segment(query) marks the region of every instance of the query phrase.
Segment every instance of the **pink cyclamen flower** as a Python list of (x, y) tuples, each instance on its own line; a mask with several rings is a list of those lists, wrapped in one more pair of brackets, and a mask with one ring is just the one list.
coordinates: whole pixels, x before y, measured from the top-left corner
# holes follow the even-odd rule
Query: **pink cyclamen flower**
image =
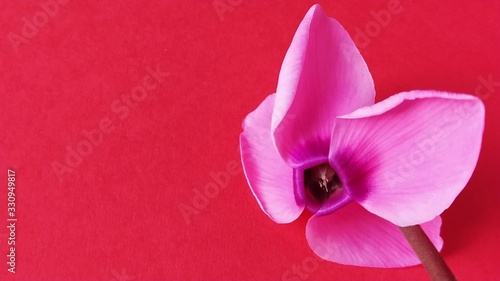
[(453, 201), (469, 180), (477, 162), (484, 128), (484, 106), (480, 100), (469, 95), (440, 92), (435, 90), (402, 92), (374, 105), (374, 84), (367, 66), (346, 30), (334, 19), (327, 17), (319, 5), (315, 5), (308, 12), (298, 28), (282, 65), (276, 93), (269, 96), (244, 119), (240, 141), (242, 162), (248, 183), (262, 210), (276, 223), (288, 223), (297, 219), (305, 208), (314, 213), (307, 223), (306, 232), (307, 241), (314, 252), (324, 259), (343, 264), (378, 267), (400, 267), (420, 264), (418, 259), (398, 227), (420, 224), (438, 250), (443, 244), (440, 234), (441, 220), (439, 216)]

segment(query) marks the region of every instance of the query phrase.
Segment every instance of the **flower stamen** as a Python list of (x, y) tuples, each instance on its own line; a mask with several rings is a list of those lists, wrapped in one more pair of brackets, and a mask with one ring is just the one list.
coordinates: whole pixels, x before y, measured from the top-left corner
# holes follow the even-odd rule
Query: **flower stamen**
[(326, 201), (336, 190), (342, 187), (341, 182), (337, 174), (329, 164), (325, 163), (305, 170), (304, 175), (304, 179), (305, 187), (318, 203), (322, 203)]

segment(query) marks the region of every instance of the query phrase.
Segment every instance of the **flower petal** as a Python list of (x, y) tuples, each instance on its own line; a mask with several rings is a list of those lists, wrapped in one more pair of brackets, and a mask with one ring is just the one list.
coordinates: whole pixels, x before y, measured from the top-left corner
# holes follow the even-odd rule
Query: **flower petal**
[[(372, 267), (385, 267), (389, 268), (411, 266), (421, 263), (397, 226), (367, 211), (357, 203), (353, 202), (330, 215), (322, 216), (317, 214), (310, 218), (306, 227), (306, 237), (312, 250), (323, 259), (342, 264)], [(441, 224), (441, 219), (438, 215), (434, 220), (420, 225), (439, 251), (444, 243), (439, 235)]]
[(369, 211), (400, 226), (416, 225), (432, 219), (447, 209), (469, 180), (477, 162), (480, 149), (484, 124), (484, 107), (481, 101), (473, 96), (432, 91), (413, 91), (398, 94), (372, 106), (362, 108), (348, 115), (338, 117), (331, 135), (342, 137), (332, 139), (329, 159), (332, 166), (339, 174), (341, 180), (353, 199), (359, 203)]
[(272, 129), (275, 143), (280, 154), (285, 161), (293, 167), (301, 166), (303, 159), (311, 159), (327, 156), (332, 127), (336, 116), (346, 114), (360, 107), (373, 104), (375, 94), (373, 82), (367, 66), (346, 30), (334, 19), (327, 17), (319, 5), (314, 5), (308, 12), (298, 28), (285, 57), (280, 71), (272, 122)]
[(304, 208), (304, 202), (297, 202), (295, 198), (293, 184), (293, 169), (286, 164), (281, 158), (277, 152), (272, 142), (270, 128), (272, 111), (275, 99), (275, 94), (269, 96), (261, 103), (257, 109), (249, 114), (245, 119), (243, 123), (243, 132), (240, 136), (240, 141), (241, 157), (245, 174), (249, 185), (261, 208), (272, 219), (278, 223), (288, 223), (295, 220), (301, 213)]

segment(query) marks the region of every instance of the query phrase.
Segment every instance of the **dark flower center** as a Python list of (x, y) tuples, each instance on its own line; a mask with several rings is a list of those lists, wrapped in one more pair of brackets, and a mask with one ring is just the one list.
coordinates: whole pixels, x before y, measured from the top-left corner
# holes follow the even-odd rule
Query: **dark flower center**
[(342, 187), (341, 182), (337, 174), (329, 164), (322, 164), (311, 168), (304, 171), (304, 180), (305, 188), (309, 193), (318, 203), (322, 203), (326, 201), (336, 190)]

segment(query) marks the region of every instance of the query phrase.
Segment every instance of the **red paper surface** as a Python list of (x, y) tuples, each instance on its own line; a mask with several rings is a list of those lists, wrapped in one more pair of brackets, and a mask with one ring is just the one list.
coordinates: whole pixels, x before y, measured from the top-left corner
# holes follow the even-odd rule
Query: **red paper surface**
[[(238, 140), (242, 119), (275, 89), (280, 65), (297, 27), (313, 1), (261, 1), (239, 0), (179, 1), (12, 1), (0, 1), (0, 280), (427, 280), (427, 274), (421, 266), (401, 269), (377, 269), (346, 266), (318, 260), (305, 241), (306, 214), (287, 226), (275, 224), (260, 210), (248, 187), (239, 163)], [(486, 106), (486, 126), (482, 151), (477, 168), (470, 182), (451, 207), (443, 215), (444, 257), (459, 280), (500, 280), (500, 245), (499, 132), (498, 128), (500, 84), (500, 3), (496, 1), (340, 1), (319, 1), (328, 15), (337, 18), (353, 36), (373, 75), (379, 100), (401, 91), (416, 89), (436, 89), (480, 95)], [(7, 172), (9, 168), (16, 172), (15, 273), (8, 272), (9, 239)], [(214, 177), (222, 171), (230, 174), (229, 182), (210, 194), (213, 198), (194, 203), (207, 185), (213, 187)], [(388, 22), (376, 21), (380, 10), (388, 10), (388, 5), (400, 5), (401, 12), (392, 15)], [(180, 209), (197, 212), (184, 217)], [(75, 158), (78, 149), (85, 155)], [(86, 136), (89, 132), (94, 143), (89, 142)], [(141, 92), (141, 85), (150, 89)]]

